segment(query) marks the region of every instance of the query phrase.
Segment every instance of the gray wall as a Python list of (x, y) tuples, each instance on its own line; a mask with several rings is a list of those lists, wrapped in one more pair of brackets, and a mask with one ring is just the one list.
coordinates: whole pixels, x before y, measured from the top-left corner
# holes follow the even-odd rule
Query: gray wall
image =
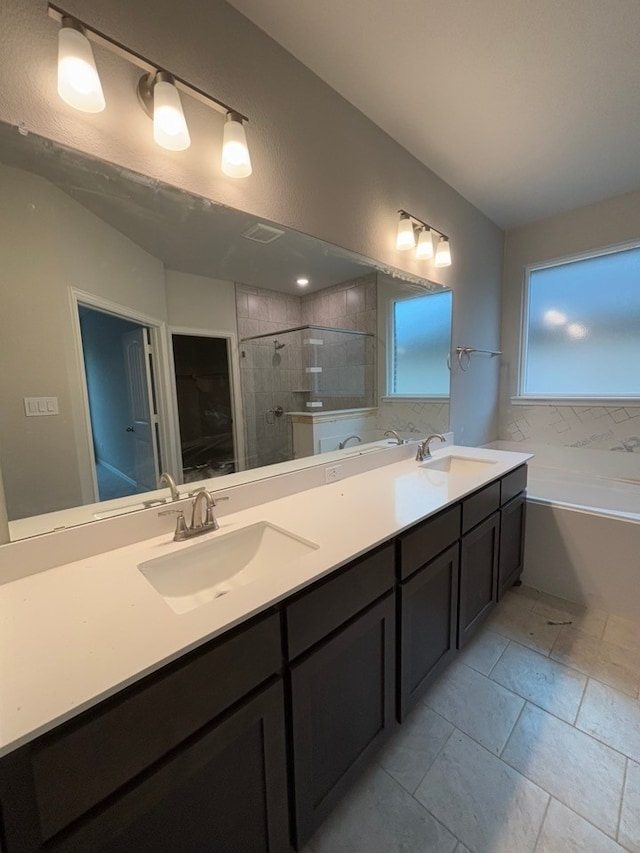
[(542, 405), (530, 406), (512, 405), (511, 400), (517, 388), (518, 354), (521, 308), (524, 279), (524, 269), (526, 265), (589, 251), (603, 247), (640, 239), (640, 192), (636, 191), (548, 218), (507, 232), (506, 238), (502, 318), (503, 378), (501, 387), (500, 438), (515, 441), (531, 441), (545, 444), (574, 446), (597, 450), (608, 450), (635, 446), (633, 439), (640, 436), (640, 407), (602, 406), (581, 407), (565, 405)]
[[(494, 224), (253, 25), (221, 0), (186, 0), (179, 7), (162, 0), (152, 6), (139, 0), (67, 0), (67, 10), (247, 114), (254, 175), (240, 182), (222, 176), (218, 166), (223, 118), (192, 101), (185, 103), (193, 144), (187, 153), (169, 153), (152, 143), (151, 123), (137, 104), (134, 88), (139, 73), (133, 67), (103, 51), (95, 49), (108, 106), (104, 113), (91, 116), (74, 111), (57, 98), (55, 76), (57, 25), (47, 18), (44, 0), (2, 0), (0, 27), (4, 35), (1, 62), (0, 119), (15, 124), (22, 122), (33, 131), (226, 204), (300, 230), (451, 287), (454, 292), (453, 345), (498, 348), (503, 234)], [(459, 441), (472, 444), (494, 439), (497, 430), (498, 360), (476, 360), (472, 370), (452, 373), (451, 424)], [(442, 271), (394, 250), (396, 209), (405, 207), (452, 236), (453, 267)]]

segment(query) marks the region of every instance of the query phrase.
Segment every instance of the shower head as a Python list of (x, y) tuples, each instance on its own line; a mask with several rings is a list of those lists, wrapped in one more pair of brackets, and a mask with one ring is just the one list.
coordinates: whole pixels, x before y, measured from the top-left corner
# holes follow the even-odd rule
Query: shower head
[(280, 343), (277, 339), (275, 340), (274, 341), (274, 345), (275, 351), (277, 351), (285, 347), (286, 343)]

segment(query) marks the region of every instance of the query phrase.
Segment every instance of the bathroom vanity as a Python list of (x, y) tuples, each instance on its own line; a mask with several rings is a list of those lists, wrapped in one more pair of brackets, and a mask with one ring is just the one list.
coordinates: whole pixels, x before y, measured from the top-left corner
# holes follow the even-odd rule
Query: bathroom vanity
[[(261, 578), (185, 611), (175, 610), (142, 573), (140, 565), (205, 544), (168, 543), (165, 536), (0, 586), (0, 610), (22, 596), (35, 619), (42, 601), (82, 613), (66, 636), (30, 638), (57, 679), (69, 679), (54, 697), (36, 685), (41, 673), (33, 671), (23, 686), (13, 669), (2, 706), (0, 784), (3, 853), (107, 853), (214, 850), (227, 853), (300, 850), (363, 767), (459, 649), (466, 644), (522, 568), (527, 455), (456, 447), (435, 453), (433, 466), (410, 459), (224, 517), (216, 538), (264, 521), (309, 543), (309, 552)], [(69, 604), (66, 584), (88, 584)], [(35, 622), (15, 630), (26, 633), (40, 630)], [(109, 576), (120, 588), (109, 591), (104, 579)], [(26, 708), (39, 697), (44, 707)], [(25, 702), (23, 720), (17, 702)]]

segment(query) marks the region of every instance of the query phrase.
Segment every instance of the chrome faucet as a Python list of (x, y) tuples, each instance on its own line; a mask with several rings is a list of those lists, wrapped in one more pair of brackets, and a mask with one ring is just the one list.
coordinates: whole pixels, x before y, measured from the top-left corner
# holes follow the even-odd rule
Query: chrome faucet
[(180, 496), (174, 479), (170, 473), (166, 472), (162, 472), (158, 481), (159, 487), (166, 486), (169, 488), (172, 500), (176, 501), (180, 499)]
[(356, 434), (355, 434), (348, 437), (339, 443), (338, 448), (340, 449), (344, 449), (349, 441), (352, 439), (357, 439), (358, 443), (361, 443), (362, 440), (360, 436)]
[(174, 534), (174, 541), (181, 541), (219, 529), (219, 524), (213, 512), (216, 503), (211, 493), (203, 489), (198, 491), (192, 503), (192, 510), (191, 523), (187, 525), (183, 510), (166, 510), (159, 513), (160, 516), (177, 514), (176, 526)]
[(396, 431), (392, 429), (387, 429), (384, 434), (384, 437), (391, 436), (395, 438), (396, 439), (396, 443), (399, 445), (403, 444), (403, 442)]
[(444, 436), (440, 434), (431, 434), (423, 441), (418, 443), (415, 461), (423, 461), (431, 458), (430, 443), (433, 439), (438, 439), (443, 443), (447, 441)]

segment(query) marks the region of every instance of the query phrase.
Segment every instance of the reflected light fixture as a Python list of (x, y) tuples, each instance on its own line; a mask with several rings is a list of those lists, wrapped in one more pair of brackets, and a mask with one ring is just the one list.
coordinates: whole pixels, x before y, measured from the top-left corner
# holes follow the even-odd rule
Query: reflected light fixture
[(153, 118), (153, 133), (156, 143), (167, 150), (178, 151), (185, 150), (192, 144), (183, 111), (179, 93), (175, 85), (174, 77), (166, 72), (160, 71), (155, 74), (151, 73), (140, 78), (137, 89), (139, 98), (145, 112)]
[(174, 151), (182, 151), (190, 146), (191, 140), (180, 97), (185, 94), (225, 116), (222, 151), (222, 172), (230, 177), (246, 177), (253, 172), (245, 133), (246, 116), (184, 80), (160, 68), (146, 58), (69, 14), (59, 6), (49, 3), (48, 14), (61, 25), (59, 36), (58, 93), (65, 101), (75, 108), (88, 112), (97, 112), (105, 109), (105, 101), (94, 59), (91, 43), (97, 44), (145, 72), (137, 87), (140, 102), (145, 110), (153, 119), (155, 141), (163, 148)]
[(58, 93), (67, 104), (83, 112), (94, 113), (103, 111), (106, 104), (91, 45), (82, 26), (67, 16), (62, 16), (58, 38)]
[[(451, 266), (451, 257), (449, 237), (414, 215), (400, 208), (397, 212), (400, 216), (396, 240), (396, 248), (400, 250), (406, 250), (416, 247), (416, 253), (416, 259), (423, 260), (434, 259), (434, 266), (439, 267)], [(434, 241), (437, 237), (438, 239), (434, 258)], [(417, 248), (415, 236), (416, 229), (418, 229)]]
[(308, 277), (303, 276), (299, 276), (296, 280), (297, 285), (298, 285), (302, 287), (309, 285), (309, 281)]

